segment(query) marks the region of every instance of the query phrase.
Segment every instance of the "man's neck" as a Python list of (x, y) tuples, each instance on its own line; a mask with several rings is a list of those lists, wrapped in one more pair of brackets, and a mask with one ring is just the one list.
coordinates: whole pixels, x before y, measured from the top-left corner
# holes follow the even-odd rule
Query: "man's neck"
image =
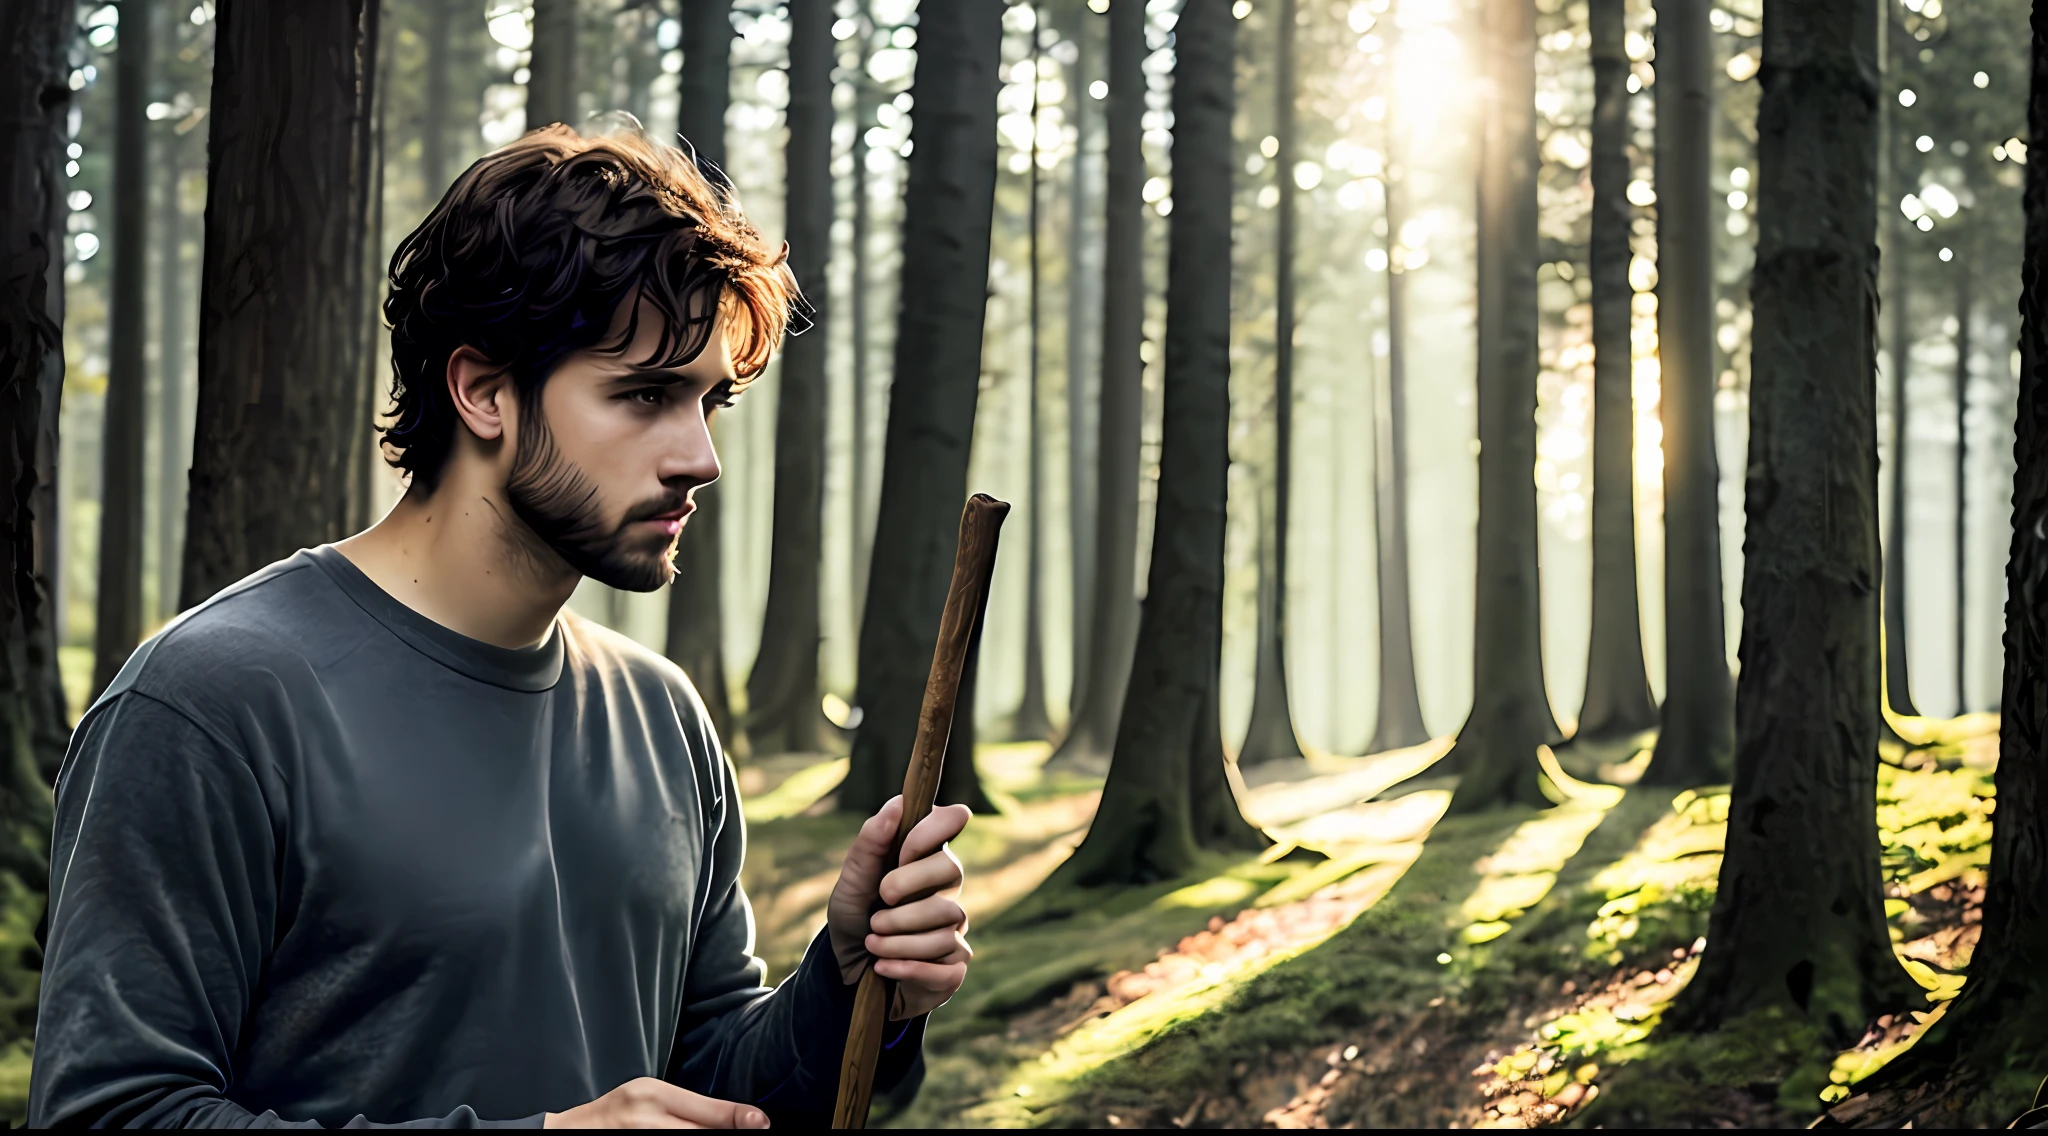
[(581, 577), (534, 537), (495, 488), (463, 484), (458, 463), (450, 463), (449, 475), (429, 497), (411, 490), (374, 526), (337, 544), (336, 548), (379, 587), (422, 616), (470, 638), (509, 648), (531, 647), (544, 641), (552, 624)]

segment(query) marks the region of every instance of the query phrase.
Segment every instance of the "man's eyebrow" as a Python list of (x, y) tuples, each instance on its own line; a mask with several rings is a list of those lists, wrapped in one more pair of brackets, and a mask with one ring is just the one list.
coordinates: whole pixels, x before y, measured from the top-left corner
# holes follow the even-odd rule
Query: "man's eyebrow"
[[(651, 385), (666, 386), (683, 385), (694, 381), (692, 377), (675, 368), (637, 368), (616, 374), (611, 381), (620, 385)], [(729, 373), (719, 377), (712, 385), (713, 391), (722, 386), (736, 385), (738, 381), (736, 376)]]

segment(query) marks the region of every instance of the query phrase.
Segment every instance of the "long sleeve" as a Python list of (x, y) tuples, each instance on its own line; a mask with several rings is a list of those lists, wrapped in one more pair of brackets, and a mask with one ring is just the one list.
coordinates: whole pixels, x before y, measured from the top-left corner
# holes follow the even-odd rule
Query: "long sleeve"
[[(238, 1047), (277, 928), (276, 867), (284, 816), (274, 814), (256, 765), (179, 710), (130, 690), (102, 700), (77, 732), (58, 784), (49, 892), (51, 907), (29, 1102), (30, 1127), (69, 1126), (317, 1128), (322, 1125), (244, 1109), (230, 1099)], [(484, 1120), (466, 1105), (443, 1116), (372, 1125), (359, 1114), (346, 1127), (540, 1127), (542, 1115), (507, 1121)]]
[[(777, 1126), (829, 1126), (856, 988), (843, 982), (827, 935), (821, 928), (795, 971), (774, 990), (763, 986), (766, 964), (754, 955), (755, 921), (738, 875), (747, 840), (730, 765), (721, 757), (722, 786), (714, 810), (715, 836), (707, 863), (708, 897), (684, 981), (682, 1017), (666, 1077), (675, 1084), (713, 1097), (758, 1104)], [(879, 1096), (921, 1070), (925, 1016), (890, 1023), (874, 1084)]]

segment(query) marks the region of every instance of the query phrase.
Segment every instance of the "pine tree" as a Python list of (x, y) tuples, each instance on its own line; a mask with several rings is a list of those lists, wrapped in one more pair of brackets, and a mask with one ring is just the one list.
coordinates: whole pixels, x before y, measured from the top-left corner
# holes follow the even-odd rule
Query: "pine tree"
[(1484, 63), (1494, 78), (1482, 133), (1479, 182), (1478, 395), (1480, 484), (1474, 706), (1447, 761), (1461, 776), (1451, 809), (1466, 812), (1508, 805), (1542, 805), (1536, 749), (1556, 735), (1542, 672), (1534, 479), (1537, 358), (1536, 264), (1538, 259), (1534, 103), (1535, 14), (1532, 0), (1486, 0)]
[[(360, 407), (362, 335), (357, 325), (363, 239), (361, 121), (375, 26), (366, 0), (310, 0), (285, 8), (252, 0), (225, 0), (217, 10), (199, 342), (198, 406), (180, 600), (189, 607), (272, 560), (347, 535), (351, 485), (360, 457), (352, 422)], [(341, 218), (340, 223), (276, 223), (277, 218)]]
[(1112, 0), (1109, 11), (1105, 189), (1100, 368), (1096, 405), (1094, 562), (1086, 668), (1077, 669), (1070, 728), (1049, 765), (1099, 771), (1105, 769), (1117, 737), (1139, 618), (1139, 604), (1134, 590), (1143, 396), (1143, 185), (1146, 179), (1142, 142), (1145, 89), (1145, 12), (1143, 0)]
[(1711, 142), (1711, 66), (1707, 0), (1660, 0), (1657, 6), (1658, 64), (1658, 329), (1665, 480), (1666, 693), (1659, 736), (1645, 783), (1688, 787), (1726, 780), (1733, 743), (1732, 688), (1727, 667), (1720, 564), (1719, 474), (1712, 430), (1715, 383), (1710, 174)]
[[(730, 749), (740, 741), (733, 728), (723, 651), (722, 493), (716, 483), (698, 487), (691, 496), (696, 506), (675, 555), (676, 585), (671, 588), (667, 614), (665, 654), (691, 677), (716, 732)], [(731, 0), (683, 0), (681, 26), (684, 58), (680, 81), (678, 129), (700, 165), (717, 183), (727, 183), (723, 168), (726, 158), (725, 118), (730, 95)]]
[[(1875, 410), (1876, 8), (1860, 0), (1769, 0), (1764, 11), (1757, 191), (1759, 238), (1752, 285), (1754, 324), (1740, 679), (1737, 688), (1735, 762), (1724, 859), (1700, 968), (1672, 1011), (1679, 1028), (1709, 1032), (1752, 1013), (1778, 1012), (1806, 1021), (1831, 1044), (1850, 1045), (1878, 1013), (1905, 1005), (1911, 985), (1893, 955), (1884, 917), (1875, 811), (1880, 686)], [(1677, 17), (1668, 0), (1658, 25)]]
[[(857, 705), (864, 711), (837, 806), (846, 811), (870, 813), (899, 791), (909, 758), (953, 560), (979, 387), (996, 169), (996, 111), (1004, 5), (1001, 0), (951, 0), (920, 11), (912, 136), (904, 208), (902, 279), (880, 498), (860, 637)], [(955, 754), (946, 768), (971, 773), (971, 756)]]
[(1626, 736), (1654, 725), (1658, 717), (1645, 670), (1638, 598), (1633, 458), (1635, 444), (1631, 348), (1630, 225), (1628, 137), (1629, 62), (1625, 50), (1625, 0), (1589, 0), (1589, 16), (1594, 82), (1591, 167), (1593, 203), (1590, 225), (1590, 266), (1594, 349), (1591, 629), (1584, 700), (1576, 736), (1592, 739)]
[(111, 682), (141, 638), (144, 522), (144, 456), (147, 418), (146, 377), (148, 234), (148, 107), (153, 72), (155, 3), (123, 3), (116, 51), (112, 301), (109, 314), (109, 364), (104, 406), (93, 691), (95, 695)]
[[(72, 108), (67, 51), (76, 36), (76, 10), (70, 0), (20, 0), (0, 6), (0, 99), (0, 142), (10, 159), (0, 165), (0, 375), (0, 466), (7, 490), (0, 498), (0, 748), (0, 868), (40, 909), (48, 880), (47, 851), (52, 812), (51, 789), (69, 733), (58, 672), (49, 583), (55, 566), (57, 413), (64, 373), (62, 273), (66, 179), (63, 169), (67, 114)], [(9, 1040), (31, 1036), (36, 1005), (37, 953), (25, 950), (0, 966), (0, 1031)]]
[(791, 0), (787, 167), (788, 204), (786, 218), (791, 267), (806, 298), (809, 326), (790, 338), (783, 352), (776, 424), (773, 533), (768, 596), (759, 654), (748, 678), (748, 734), (752, 753), (815, 752), (822, 748), (818, 653), (821, 639), (819, 598), (824, 487), (827, 321), (827, 265), (834, 209), (831, 170), (832, 131), (833, 9), (830, 0)]
[(1141, 883), (1180, 876), (1195, 867), (1202, 849), (1257, 849), (1267, 839), (1243, 817), (1227, 777), (1218, 717), (1225, 503), (1228, 464), (1230, 279), (1214, 266), (1229, 263), (1234, 152), (1231, 132), (1236, 26), (1228, 0), (1186, 0), (1175, 29), (1175, 80), (1172, 97), (1176, 185), (1170, 222), (1164, 409), (1154, 547), (1131, 675), (1097, 819), (1083, 843), (1048, 883), (1053, 887)]
[(1297, 188), (1293, 177), (1298, 151), (1296, 116), (1296, 57), (1298, 12), (1296, 0), (1280, 0), (1276, 11), (1275, 124), (1275, 258), (1274, 441), (1271, 464), (1261, 511), (1257, 640), (1252, 711), (1238, 762), (1247, 768), (1292, 761), (1298, 763), (1304, 754), (1293, 722), (1287, 664), (1287, 573), (1292, 489), (1294, 354), (1297, 285), (1295, 263)]

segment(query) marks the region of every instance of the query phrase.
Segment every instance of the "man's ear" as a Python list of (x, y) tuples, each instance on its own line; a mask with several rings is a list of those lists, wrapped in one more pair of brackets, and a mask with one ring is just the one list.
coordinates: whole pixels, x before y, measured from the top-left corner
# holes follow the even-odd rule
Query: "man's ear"
[(446, 380), (452, 404), (468, 430), (480, 440), (494, 441), (504, 437), (506, 426), (506, 402), (510, 387), (509, 377), (505, 368), (492, 364), (477, 350), (466, 345), (456, 349), (448, 360)]

